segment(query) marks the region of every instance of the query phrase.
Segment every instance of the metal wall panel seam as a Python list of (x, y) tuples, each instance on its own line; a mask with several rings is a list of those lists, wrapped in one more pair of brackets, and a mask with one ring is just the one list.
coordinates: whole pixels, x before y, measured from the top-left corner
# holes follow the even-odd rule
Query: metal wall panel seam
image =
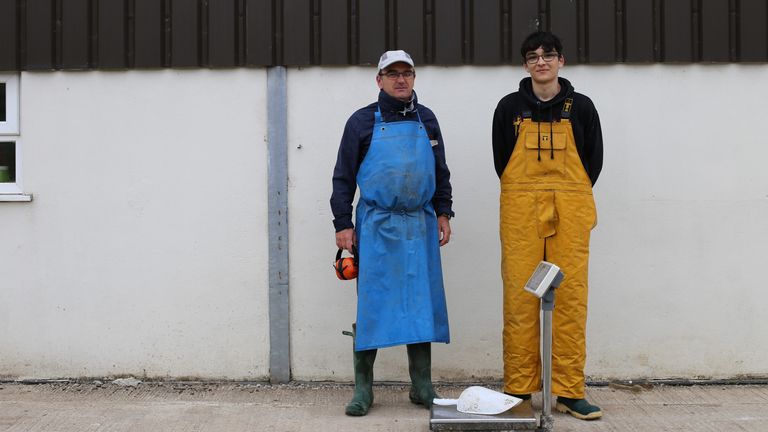
[(740, 20), (739, 19), (740, 13), (738, 0), (729, 0), (729, 18), (728, 22), (729, 44), (729, 62), (739, 62), (741, 57), (740, 42), (739, 37), (740, 31), (739, 24)]
[(246, 59), (245, 57), (246, 49), (247, 31), (245, 19), (245, 0), (236, 0), (235, 7), (235, 26), (236, 31), (235, 36), (235, 65), (239, 67), (246, 65)]
[(664, 0), (653, 0), (653, 9), (652, 13), (653, 21), (653, 62), (660, 62), (664, 60), (664, 46), (663, 42), (664, 36), (664, 18), (663, 14), (664, 4)]
[(283, 50), (284, 50), (283, 31), (283, 12), (284, 14), (283, 0), (272, 0), (273, 22), (273, 47), (274, 45), (273, 54), (272, 65), (279, 65), (283, 64), (284, 55)]
[(127, 68), (130, 69), (135, 66), (135, 21), (135, 0), (125, 0), (125, 20), (126, 20), (124, 29), (125, 35), (125, 63)]
[(311, 9), (310, 30), (310, 59), (309, 63), (316, 65), (322, 64), (321, 39), (322, 38), (321, 17), (321, 5), (320, 0), (312, 0), (310, 4)]
[(198, 42), (198, 65), (204, 67), (210, 67), (209, 54), (209, 46), (210, 42), (209, 33), (209, 4), (208, 0), (200, 0), (198, 7), (198, 24), (200, 39)]
[(435, 14), (434, 9), (435, 5), (433, 0), (423, 0), (423, 25), (422, 32), (423, 48), (424, 64), (429, 64), (434, 63), (436, 52), (435, 43), (436, 45), (435, 24)]
[(267, 104), (268, 196), (269, 266), (269, 317), (270, 339), (270, 383), (285, 383), (290, 381), (290, 320), (289, 297), (288, 211), (287, 104), (286, 68), (281, 66), (267, 68)]
[(26, 33), (27, 33), (26, 16), (26, 0), (19, 0), (17, 4), (16, 16), (17, 18), (17, 45), (18, 49), (17, 58), (17, 66), (19, 70), (26, 70), (27, 59), (26, 57), (27, 51), (26, 42), (27, 38)]
[(501, 52), (500, 56), (502, 63), (509, 63), (511, 60), (512, 51), (511, 44), (512, 34), (510, 12), (511, 7), (509, 2), (512, 0), (501, 0), (500, 27), (500, 36), (501, 40), (500, 47)]
[(396, 49), (398, 40), (397, 27), (397, 0), (385, 0), (385, 50)]
[(359, 45), (360, 41), (359, 36), (359, 0), (348, 0), (349, 16), (348, 36), (347, 47), (347, 56), (349, 63), (353, 65), (360, 64), (360, 49)]
[(62, 68), (63, 61), (62, 57), (63, 45), (62, 14), (63, 10), (62, 0), (54, 0), (52, 8), (52, 53), (51, 52), (52, 69), (57, 70)]
[(98, 0), (89, 0), (88, 9), (88, 24), (89, 28), (88, 33), (88, 63), (90, 68), (98, 68)]
[(626, 62), (626, 27), (625, 0), (616, 0), (614, 12), (615, 12), (615, 50), (614, 54), (617, 62)]
[(462, 36), (461, 41), (461, 48), (462, 52), (461, 57), (463, 64), (472, 64), (474, 61), (474, 44), (476, 36), (474, 26), (474, 14), (475, 0), (462, 0), (462, 13), (463, 15), (461, 32)]
[(703, 21), (701, 0), (695, 0), (691, 2), (691, 59), (696, 62), (700, 62), (703, 57), (703, 39), (702, 35)]
[(170, 67), (172, 63), (172, 5), (171, 0), (163, 0), (162, 33), (162, 61), (163, 67)]
[(588, 24), (589, 20), (588, 7), (589, 7), (588, 0), (576, 0), (577, 38), (577, 53), (580, 64), (589, 63), (589, 39)]

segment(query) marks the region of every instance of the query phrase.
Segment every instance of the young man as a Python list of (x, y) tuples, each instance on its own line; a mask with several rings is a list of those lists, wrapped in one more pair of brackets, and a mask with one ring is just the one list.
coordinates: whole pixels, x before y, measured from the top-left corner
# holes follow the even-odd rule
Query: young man
[[(354, 339), (355, 393), (346, 410), (346, 415), (361, 416), (367, 413), (373, 401), (373, 366), (378, 348), (406, 344), (412, 388), (409, 395), (412, 402), (429, 408), (436, 396), (431, 383), (431, 342), (449, 342), (449, 332), (439, 248), (449, 242), (451, 233), (449, 219), (453, 216), (450, 179), (450, 173), (446, 164), (443, 141), (438, 122), (431, 110), (419, 103), (413, 90), (415, 78), (414, 62), (404, 50), (384, 52), (379, 62), (376, 81), (380, 89), (378, 101), (356, 111), (346, 123), (333, 176), (333, 193), (331, 199), (337, 247), (350, 250), (357, 245), (359, 263), (357, 316)], [(356, 225), (352, 224), (352, 204), (357, 186), (361, 192), (356, 209)]]
[(530, 76), (520, 82), (519, 90), (500, 99), (494, 114), (492, 133), (495, 168), (501, 182), (500, 221), (502, 252), (502, 277), (504, 285), (504, 392), (526, 399), (541, 388), (541, 371), (539, 345), (539, 300), (521, 289), (541, 259), (552, 262), (561, 268), (566, 278), (556, 292), (556, 304), (553, 314), (553, 331), (552, 388), (557, 397), (556, 409), (582, 419), (594, 419), (602, 417), (601, 409), (585, 400), (583, 371), (586, 358), (587, 276), (590, 232), (597, 222), (592, 190), (602, 167), (603, 144), (598, 114), (590, 98), (576, 92), (568, 80), (558, 76), (565, 63), (560, 40), (549, 32), (535, 32), (527, 37), (521, 48), (524, 69)]

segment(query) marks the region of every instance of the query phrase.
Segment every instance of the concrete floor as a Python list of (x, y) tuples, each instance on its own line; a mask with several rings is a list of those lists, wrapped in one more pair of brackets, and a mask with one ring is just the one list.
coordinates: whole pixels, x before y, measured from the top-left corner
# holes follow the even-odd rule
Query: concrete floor
[[(408, 386), (394, 384), (375, 386), (375, 402), (368, 416), (360, 418), (345, 417), (343, 410), (353, 389), (349, 385), (302, 383), (283, 385), (217, 383), (143, 383), (135, 387), (121, 387), (114, 384), (51, 383), (31, 385), (4, 382), (0, 386), (0, 432), (58, 432), (83, 431), (96, 432), (227, 431), (308, 431), (358, 432), (363, 431), (429, 431), (429, 411), (408, 403)], [(580, 421), (559, 413), (555, 414), (555, 431), (618, 431), (622, 432), (649, 431), (711, 432), (734, 431), (768, 432), (768, 386), (754, 385), (664, 386), (614, 386), (588, 388), (588, 398), (603, 408), (604, 419), (590, 422)], [(457, 397), (465, 386), (439, 386), (438, 390), (442, 397)], [(534, 408), (540, 408), (540, 399), (534, 398)]]

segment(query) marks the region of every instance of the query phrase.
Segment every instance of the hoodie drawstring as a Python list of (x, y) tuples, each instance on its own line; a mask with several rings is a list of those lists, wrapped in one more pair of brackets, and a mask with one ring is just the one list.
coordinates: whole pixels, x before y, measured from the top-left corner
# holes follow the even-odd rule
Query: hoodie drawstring
[(554, 158), (554, 150), (553, 129), (553, 123), (552, 106), (549, 106), (550, 122), (550, 152), (550, 156), (553, 161)]
[(541, 123), (541, 119), (540, 102), (536, 101), (537, 111), (537, 145), (538, 143), (537, 150), (537, 160), (541, 162), (541, 155), (540, 157), (541, 149), (541, 129), (540, 125)]
[[(541, 123), (542, 117), (540, 107), (540, 102), (537, 102), (537, 156), (537, 160), (541, 162)], [(548, 106), (549, 114), (549, 121), (550, 129), (549, 133), (550, 153), (550, 159), (554, 160), (554, 150), (553, 127), (553, 123), (552, 106)]]

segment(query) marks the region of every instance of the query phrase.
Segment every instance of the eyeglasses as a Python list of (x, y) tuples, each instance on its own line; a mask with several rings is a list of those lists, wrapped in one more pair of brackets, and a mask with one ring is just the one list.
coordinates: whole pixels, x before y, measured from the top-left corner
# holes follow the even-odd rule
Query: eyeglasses
[(410, 70), (402, 72), (390, 71), (389, 71), (385, 73), (379, 73), (380, 76), (384, 76), (388, 79), (392, 80), (396, 80), (401, 76), (405, 79), (410, 79), (414, 77), (415, 77), (415, 71), (411, 70)]
[(527, 54), (525, 58), (526, 63), (533, 65), (537, 63), (539, 58), (542, 58), (545, 62), (549, 63), (553, 61), (557, 58), (559, 58), (559, 53), (555, 52), (548, 52), (541, 55), (534, 53)]

